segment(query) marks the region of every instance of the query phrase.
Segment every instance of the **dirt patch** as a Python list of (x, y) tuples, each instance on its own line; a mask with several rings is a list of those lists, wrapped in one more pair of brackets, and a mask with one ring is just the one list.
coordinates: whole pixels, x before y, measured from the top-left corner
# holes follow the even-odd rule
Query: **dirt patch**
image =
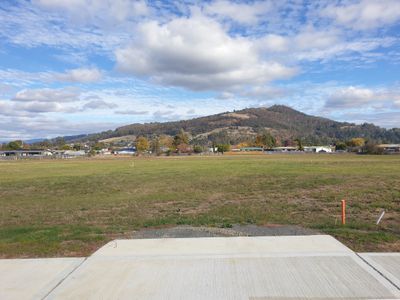
[(145, 229), (134, 232), (132, 238), (136, 239), (159, 238), (182, 238), (205, 237), (219, 237), (242, 236), (281, 236), (304, 235), (309, 235), (320, 234), (319, 232), (314, 230), (303, 228), (299, 226), (285, 225), (286, 226), (278, 225), (259, 226), (253, 225), (233, 225), (232, 228), (201, 227), (184, 226), (168, 227), (170, 228)]

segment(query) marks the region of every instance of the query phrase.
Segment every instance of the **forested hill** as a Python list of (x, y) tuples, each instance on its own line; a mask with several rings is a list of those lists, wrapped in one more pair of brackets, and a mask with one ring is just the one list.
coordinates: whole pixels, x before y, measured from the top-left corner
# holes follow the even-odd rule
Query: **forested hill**
[(386, 129), (367, 123), (360, 125), (343, 122), (339, 122), (320, 117), (310, 116), (286, 106), (275, 105), (268, 108), (250, 108), (237, 111), (224, 113), (182, 121), (159, 123), (132, 124), (97, 134), (92, 134), (78, 139), (99, 140), (115, 137), (130, 135), (138, 136), (140, 135), (149, 136), (166, 134), (167, 135), (175, 135), (182, 129), (190, 134), (194, 140), (203, 143), (211, 140), (222, 139), (226, 142), (237, 143), (253, 137), (259, 133), (267, 131), (281, 141), (289, 139), (301, 138), (307, 144), (322, 144), (348, 140), (355, 137), (359, 137), (385, 143), (400, 143), (400, 128)]

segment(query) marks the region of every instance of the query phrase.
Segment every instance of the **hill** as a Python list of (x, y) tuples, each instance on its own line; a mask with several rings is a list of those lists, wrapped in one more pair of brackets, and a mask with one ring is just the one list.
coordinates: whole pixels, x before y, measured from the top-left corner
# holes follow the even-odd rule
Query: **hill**
[(275, 105), (268, 108), (249, 108), (232, 112), (227, 112), (214, 115), (187, 120), (161, 123), (157, 122), (141, 124), (131, 124), (101, 133), (81, 136), (75, 140), (84, 140), (95, 141), (126, 136), (137, 136), (142, 135), (149, 136), (165, 134), (174, 136), (182, 129), (191, 134), (194, 141), (203, 144), (209, 141), (228, 142), (232, 144), (247, 140), (261, 132), (267, 131), (282, 141), (297, 138), (302, 138), (305, 144), (326, 144), (350, 139), (356, 137), (363, 137), (377, 142), (392, 143), (400, 143), (400, 128), (386, 129), (367, 123), (359, 125), (345, 122), (339, 122), (324, 118), (308, 115), (283, 105)]

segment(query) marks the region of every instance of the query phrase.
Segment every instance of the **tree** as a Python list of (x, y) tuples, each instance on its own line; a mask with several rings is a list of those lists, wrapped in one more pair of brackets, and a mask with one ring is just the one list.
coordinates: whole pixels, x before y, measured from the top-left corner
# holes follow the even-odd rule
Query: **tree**
[(235, 147), (239, 149), (243, 148), (251, 146), (250, 145), (250, 143), (248, 142), (243, 142), (238, 144), (235, 146)]
[(11, 150), (18, 150), (22, 149), (23, 146), (23, 142), (20, 140), (15, 140), (17, 141), (13, 141), (9, 142), (6, 146), (6, 149)]
[(193, 148), (194, 153), (202, 153), (203, 151), (203, 147), (199, 145), (195, 145)]
[(269, 133), (268, 132), (257, 136), (255, 142), (255, 146), (262, 147), (272, 148), (273, 147), (276, 145), (276, 141), (274, 137)]
[(297, 143), (298, 150), (303, 151), (304, 149), (302, 142), (303, 141), (299, 138), (298, 138), (296, 139), (295, 140), (296, 144)]
[(149, 142), (147, 138), (142, 136), (136, 139), (136, 148), (139, 153), (142, 153), (148, 150), (149, 148)]
[(218, 144), (217, 147), (217, 152), (224, 154), (224, 152), (226, 152), (230, 150), (230, 145), (228, 144)]
[(379, 145), (372, 141), (367, 141), (363, 147), (362, 148), (362, 152), (368, 154), (384, 154), (384, 150), (382, 147), (378, 147), (378, 146)]
[(158, 137), (155, 137), (151, 142), (151, 149), (152, 153), (156, 154), (158, 157), (161, 153), (160, 140)]
[(62, 146), (61, 149), (62, 150), (71, 150), (72, 149), (70, 145), (66, 144)]
[(173, 148), (173, 144), (174, 140), (173, 137), (172, 137), (168, 135), (161, 135), (159, 138), (160, 147), (171, 149)]
[(189, 137), (187, 133), (182, 129), (181, 129), (179, 133), (176, 135), (175, 136), (173, 142), (173, 146), (177, 147), (181, 144), (189, 144)]
[(94, 144), (93, 149), (97, 151), (98, 151), (105, 148), (105, 144), (101, 142), (98, 142)]
[(341, 150), (346, 150), (347, 146), (346, 143), (342, 142), (337, 142), (335, 146), (336, 151)]
[(54, 142), (54, 144), (58, 147), (56, 148), (61, 148), (62, 146), (66, 144), (65, 139), (62, 137), (57, 137)]
[(351, 140), (347, 142), (347, 145), (351, 147), (361, 147), (365, 145), (365, 139), (363, 138), (355, 138), (351, 139)]

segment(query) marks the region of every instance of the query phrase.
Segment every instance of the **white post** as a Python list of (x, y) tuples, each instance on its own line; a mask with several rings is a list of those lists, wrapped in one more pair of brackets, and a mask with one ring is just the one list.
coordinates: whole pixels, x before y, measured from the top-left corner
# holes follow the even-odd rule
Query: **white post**
[(376, 225), (380, 225), (378, 224), (380, 223), (382, 219), (385, 214), (385, 210), (383, 210), (380, 215), (376, 223)]

